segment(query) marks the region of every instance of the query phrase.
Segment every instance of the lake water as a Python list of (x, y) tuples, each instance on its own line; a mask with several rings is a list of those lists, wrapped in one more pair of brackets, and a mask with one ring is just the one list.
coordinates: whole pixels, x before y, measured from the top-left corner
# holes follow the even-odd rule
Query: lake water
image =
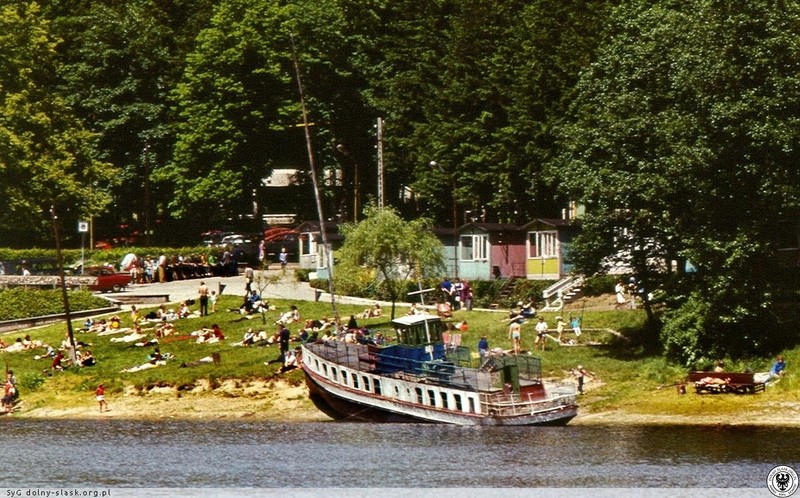
[(24, 420), (7, 417), (0, 419), (0, 488), (42, 488), (47, 487), (110, 488), (421, 488), (756, 488), (767, 494), (764, 481), (772, 468), (784, 464), (800, 471), (800, 430), (773, 428), (636, 427), (598, 426), (498, 428), (405, 424), (303, 423), (171, 421), (167, 422)]

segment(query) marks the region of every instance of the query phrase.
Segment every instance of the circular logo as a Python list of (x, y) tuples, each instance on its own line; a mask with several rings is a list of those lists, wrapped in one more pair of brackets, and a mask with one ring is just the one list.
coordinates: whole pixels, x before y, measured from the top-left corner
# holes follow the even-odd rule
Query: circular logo
[(790, 496), (795, 493), (798, 487), (798, 476), (793, 468), (786, 466), (777, 466), (771, 470), (766, 480), (767, 487), (773, 495), (781, 498)]

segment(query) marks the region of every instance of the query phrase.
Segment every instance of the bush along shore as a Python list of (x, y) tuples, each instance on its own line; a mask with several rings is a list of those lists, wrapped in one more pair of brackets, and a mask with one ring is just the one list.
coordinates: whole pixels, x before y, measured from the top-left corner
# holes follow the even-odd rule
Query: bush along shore
[[(14, 372), (21, 399), (11, 417), (84, 418), (88, 417), (213, 419), (245, 417), (298, 421), (329, 420), (309, 402), (301, 369), (280, 373), (278, 363), (268, 363), (280, 356), (277, 346), (237, 346), (249, 328), (271, 335), (277, 331), (276, 320), (294, 304), (300, 309), (301, 320), (288, 326), (295, 338), (306, 320), (332, 316), (329, 303), (274, 300), (268, 312), (247, 317), (237, 312), (243, 298), (221, 295), (214, 313), (200, 318), (197, 304), (190, 306), (191, 317), (173, 321), (174, 332), (154, 342), (157, 323), (142, 320), (142, 337), (125, 343), (125, 331), (106, 335), (83, 331), (83, 321), (72, 323), (80, 352), (90, 351), (97, 362), (92, 366), (68, 366), (62, 370), (52, 369), (53, 358), (47, 355), (47, 345), (57, 350), (65, 339), (65, 323), (0, 335), (7, 346), (28, 335), (36, 347), (16, 352), (0, 352), (5, 368)], [(580, 414), (571, 424), (699, 424), (800, 425), (800, 397), (793, 366), (800, 364), (800, 348), (782, 351), (788, 366), (786, 375), (761, 393), (749, 395), (698, 395), (689, 385), (683, 395), (679, 389), (690, 369), (665, 360), (659, 353), (648, 353), (644, 312), (637, 310), (607, 310), (612, 297), (600, 297), (556, 313), (542, 314), (551, 328), (546, 350), (533, 352), (533, 320), (522, 324), (522, 353), (542, 357), (542, 377), (574, 381), (573, 371), (580, 365), (591, 374), (586, 379), (586, 393), (579, 398)], [(485, 335), (491, 348), (511, 349), (506, 312), (476, 311), (455, 311), (452, 321), (468, 321), (468, 330), (462, 332), (462, 344), (470, 347), (477, 363), (477, 341)], [(577, 338), (568, 327), (561, 345), (556, 340), (556, 315), (583, 315), (583, 334)], [(768, 371), (773, 358), (754, 358), (726, 361), (726, 371)], [(218, 324), (226, 338), (220, 341), (198, 343), (192, 332)], [(359, 325), (392, 336), (389, 316), (358, 319)], [(140, 369), (157, 347), (166, 360), (157, 367)], [(365, 305), (339, 305), (342, 319), (364, 312)], [(96, 389), (102, 382), (110, 410), (101, 412), (95, 397)], [(117, 313), (121, 329), (131, 329), (135, 323), (128, 310)], [(156, 309), (143, 307), (139, 315), (143, 317)], [(94, 318), (110, 321), (112, 314)], [(397, 314), (405, 314), (405, 308), (397, 307)], [(700, 366), (711, 368), (712, 361)]]

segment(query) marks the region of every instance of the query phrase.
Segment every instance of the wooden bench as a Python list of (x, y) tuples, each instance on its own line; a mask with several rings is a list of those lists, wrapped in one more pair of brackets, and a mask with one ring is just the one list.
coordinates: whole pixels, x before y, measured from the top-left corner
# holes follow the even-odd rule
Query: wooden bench
[(752, 394), (765, 390), (765, 383), (761, 382), (755, 382), (753, 373), (717, 372), (689, 372), (688, 381), (694, 384), (696, 393), (700, 394), (704, 393), (715, 394), (725, 393), (746, 394)]

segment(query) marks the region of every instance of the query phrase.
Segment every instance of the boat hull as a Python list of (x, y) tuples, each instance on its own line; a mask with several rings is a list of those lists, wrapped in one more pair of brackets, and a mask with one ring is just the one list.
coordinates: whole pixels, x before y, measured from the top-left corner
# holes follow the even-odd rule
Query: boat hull
[(331, 383), (312, 372), (304, 364), (304, 370), (311, 400), (321, 411), (335, 420), (348, 421), (402, 423), (441, 423), (461, 425), (477, 425), (496, 426), (507, 425), (524, 426), (537, 425), (564, 426), (577, 415), (577, 405), (573, 404), (564, 405), (545, 411), (540, 411), (526, 415), (504, 416), (492, 416), (474, 413), (470, 414), (424, 407), (413, 403), (395, 401), (369, 394), (361, 394)]

